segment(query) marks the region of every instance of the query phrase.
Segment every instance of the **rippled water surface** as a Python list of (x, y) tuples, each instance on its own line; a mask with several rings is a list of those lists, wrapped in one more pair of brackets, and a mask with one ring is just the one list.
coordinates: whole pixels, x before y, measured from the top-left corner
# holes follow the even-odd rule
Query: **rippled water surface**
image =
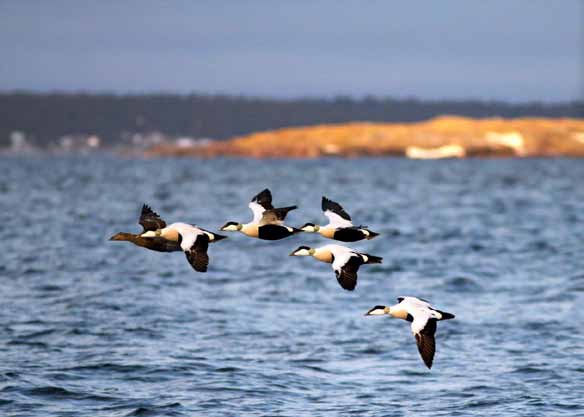
[[(292, 161), (210, 160), (127, 160), (104, 157), (47, 159), (0, 158), (0, 237), (0, 416), (201, 416), (249, 415), (264, 416), (525, 416), (584, 415), (584, 162), (575, 160), (457, 160), (425, 162), (391, 159)], [(210, 247), (211, 262), (208, 274), (194, 273), (181, 253), (162, 254), (107, 239), (117, 231), (138, 231), (137, 218), (142, 201), (151, 204), (166, 220), (191, 222), (215, 230), (228, 220), (250, 220), (247, 201), (264, 187), (272, 188), (275, 205), (299, 204), (300, 209), (289, 214), (289, 223), (298, 226), (308, 221), (324, 221), (319, 209), (322, 194), (342, 203), (356, 221), (382, 233), (376, 240), (350, 244), (357, 249), (384, 257), (384, 264), (362, 267), (355, 292), (341, 290), (329, 265), (307, 258), (291, 258), (287, 254), (298, 245), (329, 243), (312, 234), (303, 234), (276, 242), (257, 241), (236, 233)], [(431, 372), (423, 366), (407, 322), (385, 317), (363, 317), (364, 312), (376, 304), (393, 304), (399, 295), (416, 295), (457, 316), (438, 325), (436, 362)]]

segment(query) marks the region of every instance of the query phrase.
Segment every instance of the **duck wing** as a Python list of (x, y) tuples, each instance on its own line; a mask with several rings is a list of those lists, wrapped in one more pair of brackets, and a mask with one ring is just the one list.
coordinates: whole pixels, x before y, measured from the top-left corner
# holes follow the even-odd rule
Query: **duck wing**
[(363, 263), (361, 258), (357, 255), (350, 252), (345, 252), (347, 253), (335, 254), (333, 260), (332, 267), (334, 271), (338, 282), (344, 290), (352, 291), (356, 288), (357, 282), (357, 273), (360, 266)]
[(259, 222), (260, 225), (273, 224), (282, 224), (285, 219), (288, 212), (297, 208), (297, 206), (288, 206), (290, 207), (277, 208), (266, 210), (262, 213), (261, 218)]
[(266, 210), (273, 209), (272, 202), (272, 196), (270, 190), (266, 188), (262, 191), (252, 198), (251, 202), (257, 204), (261, 206)]
[(255, 196), (254, 196), (248, 206), (252, 210), (253, 216), (252, 224), (257, 224), (261, 221), (263, 213), (267, 210), (273, 209), (272, 202), (272, 197), (271, 193), (269, 189), (265, 189)]
[(298, 208), (295, 204), (294, 206), (291, 206), (279, 208), (275, 208), (269, 211), (271, 211), (275, 215), (277, 219), (281, 221), (285, 220), (286, 217), (289, 212)]
[(209, 237), (205, 234), (197, 234), (194, 242), (189, 250), (185, 250), (186, 259), (196, 272), (206, 272), (208, 267), (209, 261), (209, 257), (207, 252), (209, 243)]
[(426, 320), (420, 331), (414, 334), (419, 352), (426, 366), (431, 369), (435, 352), (435, 345), (436, 319), (426, 317), (425, 319), (414, 316), (414, 319), (412, 323), (412, 329), (422, 326), (421, 320)]
[(322, 199), (322, 209), (325, 215), (329, 220), (329, 227), (337, 228), (346, 227), (351, 227), (353, 226), (350, 215), (345, 211), (341, 205), (323, 196)]
[(147, 205), (143, 203), (141, 214), (139, 221), (139, 224), (143, 226), (144, 232), (149, 231), (155, 231), (166, 227), (166, 222), (155, 212)]

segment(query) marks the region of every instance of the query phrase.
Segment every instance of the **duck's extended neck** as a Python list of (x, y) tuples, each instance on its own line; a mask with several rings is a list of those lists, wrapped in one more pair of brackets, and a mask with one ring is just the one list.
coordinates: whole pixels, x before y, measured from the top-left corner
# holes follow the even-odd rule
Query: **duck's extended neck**
[(323, 237), (331, 239), (333, 238), (335, 233), (335, 229), (331, 227), (326, 226), (324, 227), (320, 227), (318, 231)]
[(149, 238), (144, 238), (137, 234), (128, 233), (124, 232), (120, 232), (113, 236), (110, 240), (119, 241), (127, 241), (141, 247), (150, 248), (153, 246), (154, 241)]
[(241, 228), (239, 228), (239, 231), (244, 234), (251, 237), (258, 237), (259, 235), (259, 225), (254, 223), (249, 223), (241, 225)]
[(139, 239), (139, 236), (135, 234), (123, 232), (119, 232), (110, 238), (110, 240), (115, 241), (128, 241), (134, 243)]
[(134, 234), (130, 233), (118, 233), (110, 238), (110, 240), (119, 241), (127, 241), (132, 243), (138, 246), (156, 251), (163, 252), (172, 252), (181, 250), (180, 246), (177, 241), (170, 240), (160, 237), (145, 238), (139, 235)]
[(318, 249), (318, 248), (314, 250), (311, 254), (314, 258), (322, 262), (328, 263), (332, 263), (333, 262), (333, 258), (332, 254), (329, 250), (323, 249)]

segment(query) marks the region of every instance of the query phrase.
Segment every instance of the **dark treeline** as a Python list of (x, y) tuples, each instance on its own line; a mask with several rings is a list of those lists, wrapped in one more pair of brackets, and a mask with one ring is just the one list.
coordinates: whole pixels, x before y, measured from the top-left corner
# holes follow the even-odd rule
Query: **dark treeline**
[(515, 104), (500, 102), (468, 101), (424, 101), (413, 99), (372, 98), (356, 99), (340, 97), (332, 99), (305, 99), (283, 100), (221, 96), (149, 94), (141, 95), (0, 93), (0, 144), (5, 145), (9, 142), (10, 132), (22, 131), (37, 144), (42, 145), (69, 134), (96, 134), (110, 144), (117, 143), (124, 133), (147, 133), (155, 131), (172, 136), (186, 136), (201, 138), (223, 139), (238, 135), (281, 127), (357, 121), (388, 122), (406, 122), (419, 121), (440, 115), (449, 114), (473, 117), (522, 117), (526, 116), (543, 117), (584, 117), (584, 101), (560, 104), (545, 104), (537, 103)]

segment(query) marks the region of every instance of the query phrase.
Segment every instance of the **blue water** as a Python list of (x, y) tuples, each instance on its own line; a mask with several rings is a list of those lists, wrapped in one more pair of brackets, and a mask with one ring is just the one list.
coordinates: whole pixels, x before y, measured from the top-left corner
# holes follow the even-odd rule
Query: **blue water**
[[(105, 157), (0, 158), (0, 239), (0, 415), (5, 416), (402, 416), (584, 416), (584, 161), (574, 160), (454, 160), (425, 162), (391, 159), (296, 161), (210, 160), (127, 160)], [(319, 208), (322, 194), (342, 203), (355, 220), (383, 234), (373, 241), (352, 243), (351, 247), (384, 257), (384, 263), (361, 268), (358, 287), (352, 294), (339, 288), (330, 266), (308, 258), (290, 258), (287, 253), (301, 244), (329, 244), (314, 234), (303, 234), (277, 242), (258, 241), (236, 233), (210, 247), (211, 262), (208, 274), (194, 273), (181, 253), (159, 254), (126, 243), (107, 241), (117, 231), (138, 231), (137, 218), (142, 202), (150, 203), (167, 221), (189, 221), (214, 230), (229, 220), (249, 220), (248, 200), (264, 187), (271, 187), (276, 205), (298, 204), (301, 208), (288, 216), (289, 223), (298, 227), (308, 221), (324, 221)], [(387, 317), (363, 317), (364, 312), (376, 304), (393, 304), (400, 294), (426, 298), (439, 308), (456, 314), (456, 319), (438, 324), (436, 361), (431, 372), (423, 366), (408, 323)]]

